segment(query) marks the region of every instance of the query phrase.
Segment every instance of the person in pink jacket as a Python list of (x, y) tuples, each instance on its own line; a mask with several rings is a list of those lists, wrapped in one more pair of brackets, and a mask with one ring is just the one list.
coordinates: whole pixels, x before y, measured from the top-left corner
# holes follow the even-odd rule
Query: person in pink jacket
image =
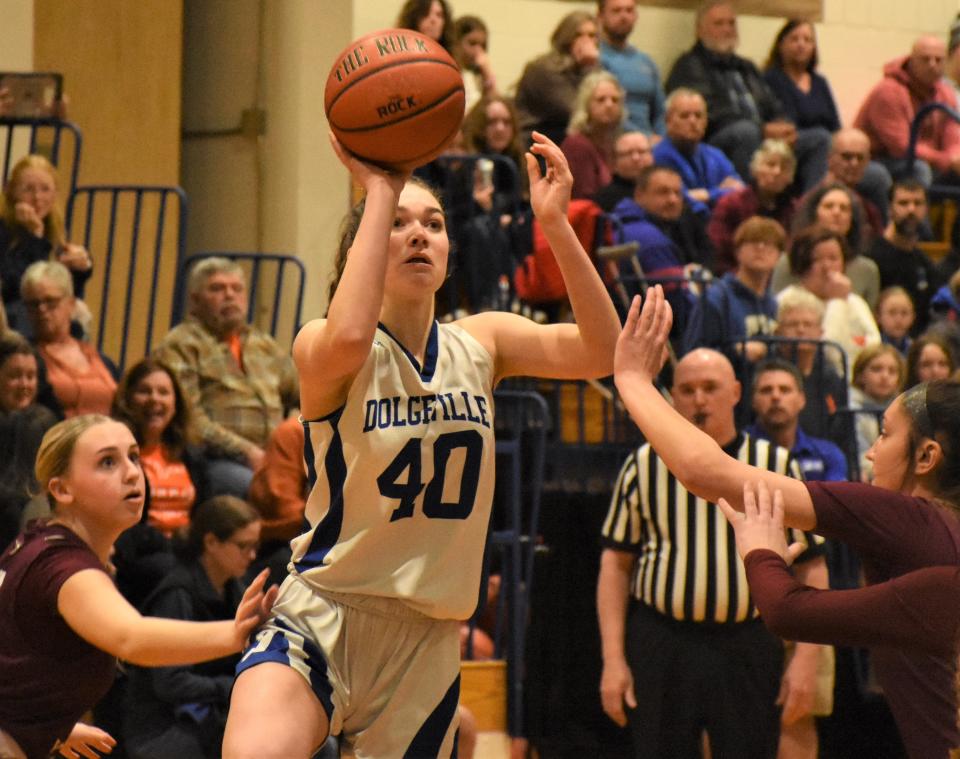
[[(869, 135), (873, 157), (885, 165), (895, 178), (907, 172), (906, 157), (911, 123), (918, 110), (929, 103), (940, 102), (956, 110), (958, 101), (952, 87), (943, 77), (946, 53), (945, 43), (935, 36), (924, 36), (917, 39), (909, 56), (893, 60), (884, 66), (884, 78), (870, 92), (861, 106), (854, 125)], [(938, 111), (928, 116), (923, 122), (916, 149), (914, 176), (926, 186), (931, 184), (935, 176), (953, 175), (952, 181), (960, 181), (960, 124)]]

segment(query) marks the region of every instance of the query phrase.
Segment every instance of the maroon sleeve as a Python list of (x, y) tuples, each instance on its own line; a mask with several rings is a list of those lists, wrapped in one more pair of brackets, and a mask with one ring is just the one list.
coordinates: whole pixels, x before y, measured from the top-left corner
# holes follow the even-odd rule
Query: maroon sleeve
[(867, 577), (873, 581), (886, 579), (923, 567), (960, 564), (960, 522), (953, 511), (928, 500), (860, 483), (842, 482), (807, 482), (816, 515), (815, 532), (829, 538), (841, 539), (854, 549), (867, 566), (880, 570), (872, 577)]
[(87, 569), (104, 570), (96, 555), (85, 546), (70, 541), (45, 550), (38, 556), (24, 576), (17, 594), (17, 602), (18, 614), (23, 614), (24, 618), (37, 621), (48, 620), (52, 626), (42, 634), (60, 635), (64, 632), (65, 622), (60, 618), (57, 605), (59, 592), (65, 581), (78, 572)]
[(922, 569), (879, 584), (852, 590), (821, 590), (802, 585), (794, 578), (784, 561), (775, 552), (763, 549), (751, 551), (744, 561), (752, 598), (768, 628), (782, 638), (825, 644), (860, 646), (888, 646), (949, 657), (954, 657), (960, 628), (960, 567), (939, 566)]

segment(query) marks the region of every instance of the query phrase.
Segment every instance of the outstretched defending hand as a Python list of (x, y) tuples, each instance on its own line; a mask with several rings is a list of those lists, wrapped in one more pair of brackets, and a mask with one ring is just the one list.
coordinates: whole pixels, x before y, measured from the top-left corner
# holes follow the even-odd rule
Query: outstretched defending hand
[(275, 585), (265, 592), (263, 588), (269, 575), (269, 569), (264, 569), (248, 587), (237, 609), (235, 617), (235, 630), (238, 650), (243, 648), (252, 632), (269, 617), (274, 602), (280, 589)]
[[(532, 135), (534, 142), (525, 157), (530, 185), (530, 198), (533, 211), (542, 224), (566, 220), (573, 180), (566, 158), (558, 146), (544, 135), (534, 131)], [(546, 164), (546, 174), (542, 173), (535, 156), (541, 156)]]
[(372, 185), (378, 182), (385, 182), (393, 191), (398, 198), (400, 193), (410, 176), (410, 172), (400, 172), (390, 171), (374, 164), (362, 160), (352, 153), (340, 143), (332, 132), (328, 132), (331, 145), (338, 158), (350, 173), (354, 181), (369, 192)]
[(64, 741), (59, 743), (56, 748), (58, 753), (67, 759), (98, 759), (103, 754), (110, 754), (116, 745), (116, 741), (111, 735), (99, 728), (78, 721), (74, 726), (68, 738)]
[(616, 383), (619, 389), (622, 383), (651, 382), (657, 377), (668, 356), (668, 340), (672, 322), (672, 311), (660, 285), (647, 289), (641, 310), (641, 296), (635, 296), (631, 305), (626, 322), (617, 341), (614, 360), (614, 374)]
[(781, 490), (774, 491), (772, 498), (766, 484), (761, 481), (755, 487), (748, 483), (744, 485), (743, 492), (744, 512), (738, 512), (723, 498), (719, 499), (718, 504), (725, 517), (734, 529), (738, 553), (743, 559), (751, 550), (766, 549), (774, 551), (789, 564), (804, 550), (804, 546), (798, 542), (787, 546), (783, 521), (784, 508)]

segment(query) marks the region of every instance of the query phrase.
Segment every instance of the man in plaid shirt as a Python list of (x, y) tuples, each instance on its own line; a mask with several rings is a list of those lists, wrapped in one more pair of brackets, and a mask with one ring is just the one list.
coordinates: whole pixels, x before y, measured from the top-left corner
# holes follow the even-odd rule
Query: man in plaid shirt
[(192, 404), (196, 429), (207, 448), (230, 460), (218, 461), (211, 469), (211, 486), (215, 487), (222, 476), (228, 483), (227, 492), (241, 492), (244, 497), (253, 471), (264, 455), (263, 449), (272, 431), (283, 419), (285, 410), (298, 406), (298, 388), (296, 372), (288, 351), (283, 350), (270, 335), (247, 323), (248, 297), (244, 274), (239, 265), (225, 258), (211, 257), (199, 261), (190, 272), (188, 283), (189, 313), (184, 321), (167, 334), (155, 351), (155, 356), (175, 373)]

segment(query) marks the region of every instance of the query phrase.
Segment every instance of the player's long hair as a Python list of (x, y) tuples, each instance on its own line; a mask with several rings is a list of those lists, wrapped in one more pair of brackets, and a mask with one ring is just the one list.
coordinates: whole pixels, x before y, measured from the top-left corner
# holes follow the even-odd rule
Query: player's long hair
[(901, 404), (911, 422), (909, 460), (913, 461), (916, 450), (923, 438), (933, 439), (942, 447), (943, 455), (935, 474), (934, 496), (954, 510), (960, 511), (960, 382), (953, 380), (935, 380), (909, 388), (901, 397)]
[[(365, 205), (365, 197), (351, 208), (342, 221), (340, 227), (339, 240), (334, 270), (328, 292), (327, 311), (332, 302), (344, 270), (349, 252), (353, 244), (363, 216)], [(436, 200), (441, 210), (445, 212), (441, 194), (430, 184), (414, 176), (409, 178), (407, 182), (420, 187), (429, 192)]]

